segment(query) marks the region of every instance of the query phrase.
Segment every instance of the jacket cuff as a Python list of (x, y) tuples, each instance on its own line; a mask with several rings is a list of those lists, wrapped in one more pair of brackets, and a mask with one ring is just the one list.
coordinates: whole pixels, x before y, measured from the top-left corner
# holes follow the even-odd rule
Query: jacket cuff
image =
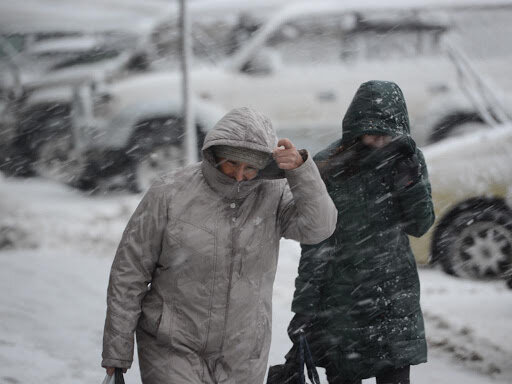
[(108, 358), (104, 358), (102, 361), (101, 366), (104, 368), (111, 367), (120, 368), (124, 368), (128, 369), (131, 367), (132, 361), (125, 360), (121, 360)]
[[(134, 346), (134, 340), (133, 333), (129, 334), (119, 332), (110, 326), (110, 320), (107, 316), (103, 338), (103, 351), (102, 355), (103, 359), (102, 366), (113, 366), (121, 368), (129, 368), (133, 360)], [(107, 365), (111, 362), (122, 365)]]
[(286, 175), (295, 173), (298, 170), (303, 168), (308, 162), (312, 162), (312, 161), (311, 157), (306, 149), (300, 149), (298, 151), (301, 156), (303, 160), (303, 163), (298, 167), (294, 169), (290, 170), (285, 170), (285, 173)]

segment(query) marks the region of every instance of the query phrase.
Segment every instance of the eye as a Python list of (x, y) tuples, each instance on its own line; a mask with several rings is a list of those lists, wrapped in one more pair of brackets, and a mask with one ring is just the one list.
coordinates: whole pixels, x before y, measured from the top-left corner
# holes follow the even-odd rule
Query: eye
[(246, 167), (245, 172), (248, 173), (257, 173), (259, 170), (257, 168), (251, 167)]

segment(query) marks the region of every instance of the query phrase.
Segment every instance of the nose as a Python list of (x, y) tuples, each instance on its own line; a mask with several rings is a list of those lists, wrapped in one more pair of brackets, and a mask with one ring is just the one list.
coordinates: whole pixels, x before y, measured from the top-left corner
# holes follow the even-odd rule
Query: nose
[(237, 167), (235, 171), (235, 179), (239, 182), (244, 180), (244, 171), (242, 167)]
[(379, 147), (383, 147), (385, 143), (385, 141), (384, 137), (378, 137), (376, 141), (377, 146)]

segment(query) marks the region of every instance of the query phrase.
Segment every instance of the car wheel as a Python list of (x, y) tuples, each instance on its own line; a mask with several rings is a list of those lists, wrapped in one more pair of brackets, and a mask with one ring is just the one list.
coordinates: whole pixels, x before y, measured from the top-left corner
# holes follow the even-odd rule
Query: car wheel
[(66, 131), (59, 131), (51, 134), (40, 143), (36, 149), (36, 160), (32, 166), (38, 176), (53, 180), (58, 182), (72, 185), (75, 184), (83, 173), (85, 166), (84, 162), (77, 156), (73, 150), (73, 146), (72, 137), (70, 133)]
[(508, 288), (512, 289), (512, 267), (507, 273), (505, 277), (506, 283), (508, 287)]
[(152, 149), (138, 160), (135, 166), (135, 171), (132, 182), (136, 184), (136, 188), (129, 188), (132, 189), (137, 189), (140, 191), (146, 191), (158, 177), (184, 165), (184, 153), (180, 144), (170, 144), (168, 145), (160, 146)]
[(27, 109), (20, 107), (18, 114), (18, 120), (15, 125), (15, 136), (12, 143), (9, 166), (11, 174), (15, 176), (28, 177), (37, 176), (36, 163), (40, 162), (41, 151), (45, 151), (44, 156), (47, 156), (52, 144), (47, 142), (56, 140), (61, 141), (71, 131), (70, 118), (70, 109), (69, 105), (49, 102), (37, 105)]
[(504, 275), (512, 264), (512, 212), (504, 201), (495, 199), (479, 199), (475, 198), (458, 205), (447, 214), (437, 226), (432, 239), (432, 261), (440, 263), (445, 272), (457, 276), (475, 278), (490, 278)]

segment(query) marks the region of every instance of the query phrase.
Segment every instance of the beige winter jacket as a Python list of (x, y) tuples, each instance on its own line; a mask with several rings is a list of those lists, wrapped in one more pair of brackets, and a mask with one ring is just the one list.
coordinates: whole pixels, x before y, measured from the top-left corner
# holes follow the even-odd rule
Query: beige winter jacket
[(249, 181), (237, 182), (214, 168), (211, 147), (215, 145), (232, 145), (271, 153), (278, 142), (269, 119), (249, 108), (238, 108), (225, 115), (207, 135), (203, 148), (204, 161), (184, 168), (154, 184), (143, 198), (126, 227), (111, 269), (103, 345), (103, 367), (131, 367), (134, 345), (133, 335), (136, 330), (142, 379), (145, 384), (218, 383), (260, 384), (264, 381), (271, 336), (272, 293), (281, 236), (307, 244), (317, 243), (332, 235), (336, 225), (337, 211), (326, 190), (311, 156), (299, 168), (285, 172), (286, 178), (274, 179), (259, 178)]

